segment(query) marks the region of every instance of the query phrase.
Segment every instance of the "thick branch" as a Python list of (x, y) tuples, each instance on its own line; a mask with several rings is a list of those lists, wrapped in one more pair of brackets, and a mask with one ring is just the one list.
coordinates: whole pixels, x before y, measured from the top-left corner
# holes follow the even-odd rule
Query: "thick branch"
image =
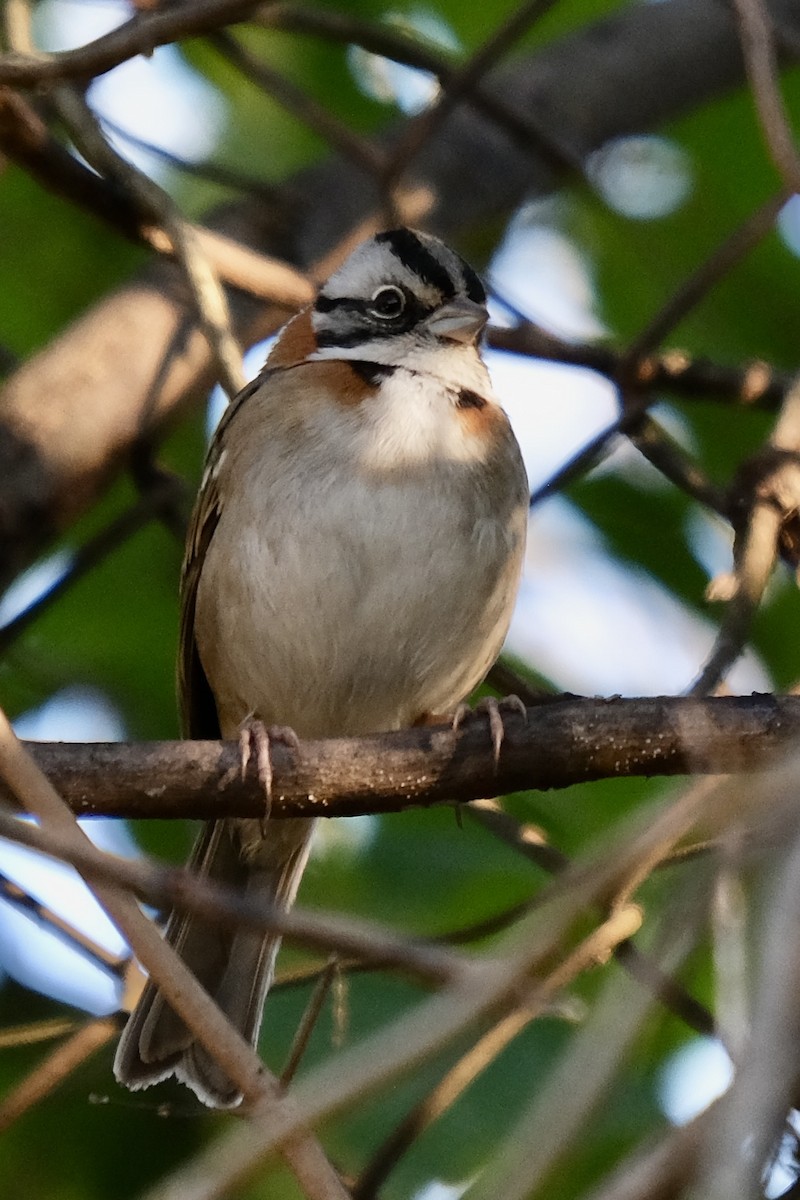
[[(581, 782), (613, 777), (736, 773), (762, 768), (797, 745), (800, 734), (800, 696), (753, 695), (748, 697), (609, 699), (564, 698), (528, 709), (527, 723), (517, 714), (508, 715), (499, 763), (495, 766), (487, 722), (479, 714), (467, 719), (457, 733), (445, 725), (357, 738), (302, 742), (297, 756), (278, 743), (274, 747), (273, 816), (348, 816), (469, 800), (522, 790), (560, 788)], [(240, 780), (238, 745), (213, 741), (124, 744), (30, 743), (29, 750), (76, 813), (145, 818), (210, 818), (264, 814), (264, 797), (254, 773)]]

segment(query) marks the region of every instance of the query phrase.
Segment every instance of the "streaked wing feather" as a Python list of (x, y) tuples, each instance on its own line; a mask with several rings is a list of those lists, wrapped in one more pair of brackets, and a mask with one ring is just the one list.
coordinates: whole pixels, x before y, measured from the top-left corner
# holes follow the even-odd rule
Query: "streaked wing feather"
[(219, 521), (221, 503), (215, 469), (220, 461), (228, 425), (242, 405), (265, 381), (264, 371), (235, 397), (223, 415), (209, 447), (203, 479), (191, 518), (181, 575), (179, 649), (177, 660), (177, 685), (183, 737), (200, 739), (220, 738), (220, 727), (214, 697), (200, 659), (194, 634), (197, 593), (201, 573), (206, 554)]

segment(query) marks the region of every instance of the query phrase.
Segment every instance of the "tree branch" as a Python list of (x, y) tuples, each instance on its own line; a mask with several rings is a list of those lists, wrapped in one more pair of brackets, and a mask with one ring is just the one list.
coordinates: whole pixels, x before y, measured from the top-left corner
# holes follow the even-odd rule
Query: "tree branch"
[[(800, 732), (800, 696), (751, 695), (746, 697), (609, 699), (601, 700), (567, 697), (529, 708), (526, 723), (516, 714), (509, 715), (499, 762), (496, 766), (486, 720), (475, 714), (455, 732), (447, 725), (351, 738), (301, 742), (297, 755), (277, 743), (274, 747), (274, 792), (271, 811), (274, 817), (330, 817), (405, 810), (410, 807), (459, 802), (523, 790), (561, 788), (580, 782), (616, 777), (737, 773), (766, 766), (797, 743)], [(241, 781), (237, 743), (188, 741), (129, 744), (29, 743), (29, 752), (77, 814), (145, 818), (214, 818), (263, 815), (264, 796), (254, 771)]]

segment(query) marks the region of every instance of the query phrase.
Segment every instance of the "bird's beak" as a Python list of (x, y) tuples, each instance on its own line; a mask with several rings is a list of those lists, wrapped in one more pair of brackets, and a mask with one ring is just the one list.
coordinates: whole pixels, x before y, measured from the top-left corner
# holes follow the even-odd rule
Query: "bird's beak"
[(475, 342), (483, 330), (488, 320), (488, 313), (483, 305), (465, 298), (458, 298), (448, 302), (428, 317), (426, 323), (427, 327), (435, 336), (460, 343)]

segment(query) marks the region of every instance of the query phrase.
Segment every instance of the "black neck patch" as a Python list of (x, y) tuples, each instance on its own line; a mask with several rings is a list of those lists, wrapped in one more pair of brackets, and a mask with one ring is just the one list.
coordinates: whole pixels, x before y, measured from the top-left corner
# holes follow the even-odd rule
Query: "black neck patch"
[(394, 374), (396, 367), (392, 365), (378, 363), (355, 359), (345, 360), (366, 383), (376, 386), (382, 381)]

